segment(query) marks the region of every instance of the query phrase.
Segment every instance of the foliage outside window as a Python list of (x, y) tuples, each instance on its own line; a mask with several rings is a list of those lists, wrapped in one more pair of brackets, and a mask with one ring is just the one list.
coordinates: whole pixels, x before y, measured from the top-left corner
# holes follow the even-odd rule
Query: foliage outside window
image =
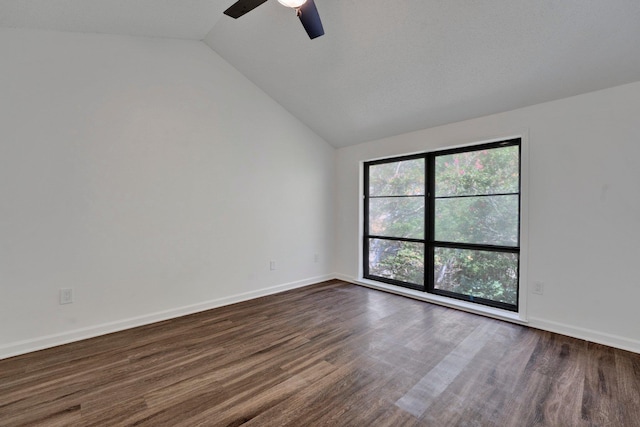
[(520, 199), (520, 139), (365, 163), (365, 206), (364, 271), (367, 278), (516, 311), (518, 298)]

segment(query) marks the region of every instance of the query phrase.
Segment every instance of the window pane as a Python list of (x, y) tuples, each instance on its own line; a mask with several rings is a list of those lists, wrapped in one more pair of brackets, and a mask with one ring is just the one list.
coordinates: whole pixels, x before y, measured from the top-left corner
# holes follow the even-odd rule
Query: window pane
[(416, 197), (388, 198), (380, 198), (370, 199), (369, 224), (369, 235), (412, 238), (424, 239), (424, 209), (425, 201), (423, 196)]
[(436, 197), (519, 192), (519, 146), (514, 146), (495, 148), (440, 156), (436, 156)]
[(369, 196), (424, 195), (425, 183), (425, 164), (424, 159), (415, 159), (396, 162), (373, 165), (369, 166)]
[(369, 239), (369, 274), (419, 285), (424, 285), (424, 245), (420, 243), (405, 242), (399, 241), (392, 241), (380, 239)]
[(508, 195), (504, 196), (488, 196), (442, 199), (435, 199), (435, 240), (448, 242), (485, 244), (507, 246), (518, 246), (518, 236), (519, 200), (518, 195)]
[(513, 305), (517, 305), (518, 267), (518, 255), (510, 253), (442, 248), (435, 248), (434, 283), (435, 289), (444, 290), (474, 297), (483, 298)]

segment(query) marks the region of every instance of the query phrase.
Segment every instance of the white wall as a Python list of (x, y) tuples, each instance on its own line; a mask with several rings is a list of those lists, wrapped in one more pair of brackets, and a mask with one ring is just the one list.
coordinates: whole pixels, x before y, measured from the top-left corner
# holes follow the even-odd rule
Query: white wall
[[(72, 340), (326, 279), (332, 271), (331, 263), (335, 151), (201, 42), (58, 33), (0, 29), (0, 288), (0, 358)], [(58, 305), (58, 289), (74, 288), (74, 304)], [(276, 271), (269, 271), (269, 261), (276, 261)]]
[(529, 211), (528, 272), (525, 282), (541, 281), (545, 283), (544, 296), (526, 294), (526, 308), (531, 326), (563, 333), (640, 352), (640, 274), (638, 269), (640, 233), (640, 82), (490, 116), (388, 138), (338, 150), (338, 178), (336, 241), (336, 266), (338, 274), (351, 279), (358, 279), (358, 207), (359, 161), (457, 145), (529, 132)]

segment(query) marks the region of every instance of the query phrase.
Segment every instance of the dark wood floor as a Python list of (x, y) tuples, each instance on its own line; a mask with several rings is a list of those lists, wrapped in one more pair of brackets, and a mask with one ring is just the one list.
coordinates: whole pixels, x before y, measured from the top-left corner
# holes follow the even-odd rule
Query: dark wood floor
[(93, 426), (130, 425), (167, 426), (413, 426), (640, 426), (640, 355), (457, 311), (336, 281), (332, 281), (193, 315), (0, 361), (0, 425)]

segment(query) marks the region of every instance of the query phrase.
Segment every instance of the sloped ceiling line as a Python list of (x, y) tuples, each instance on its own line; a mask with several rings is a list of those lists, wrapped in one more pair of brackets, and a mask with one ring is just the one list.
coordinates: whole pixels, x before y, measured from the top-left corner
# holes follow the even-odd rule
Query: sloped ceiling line
[(221, 14), (234, 0), (3, 0), (0, 4), (0, 27), (201, 40), (332, 145), (340, 147), (548, 101), (640, 80), (640, 4), (637, 0), (531, 1), (494, 0), (490, 2), (419, 0), (390, 1), (386, 0), (315, 0), (327, 34), (311, 41), (290, 11), (272, 0), (236, 21)]

